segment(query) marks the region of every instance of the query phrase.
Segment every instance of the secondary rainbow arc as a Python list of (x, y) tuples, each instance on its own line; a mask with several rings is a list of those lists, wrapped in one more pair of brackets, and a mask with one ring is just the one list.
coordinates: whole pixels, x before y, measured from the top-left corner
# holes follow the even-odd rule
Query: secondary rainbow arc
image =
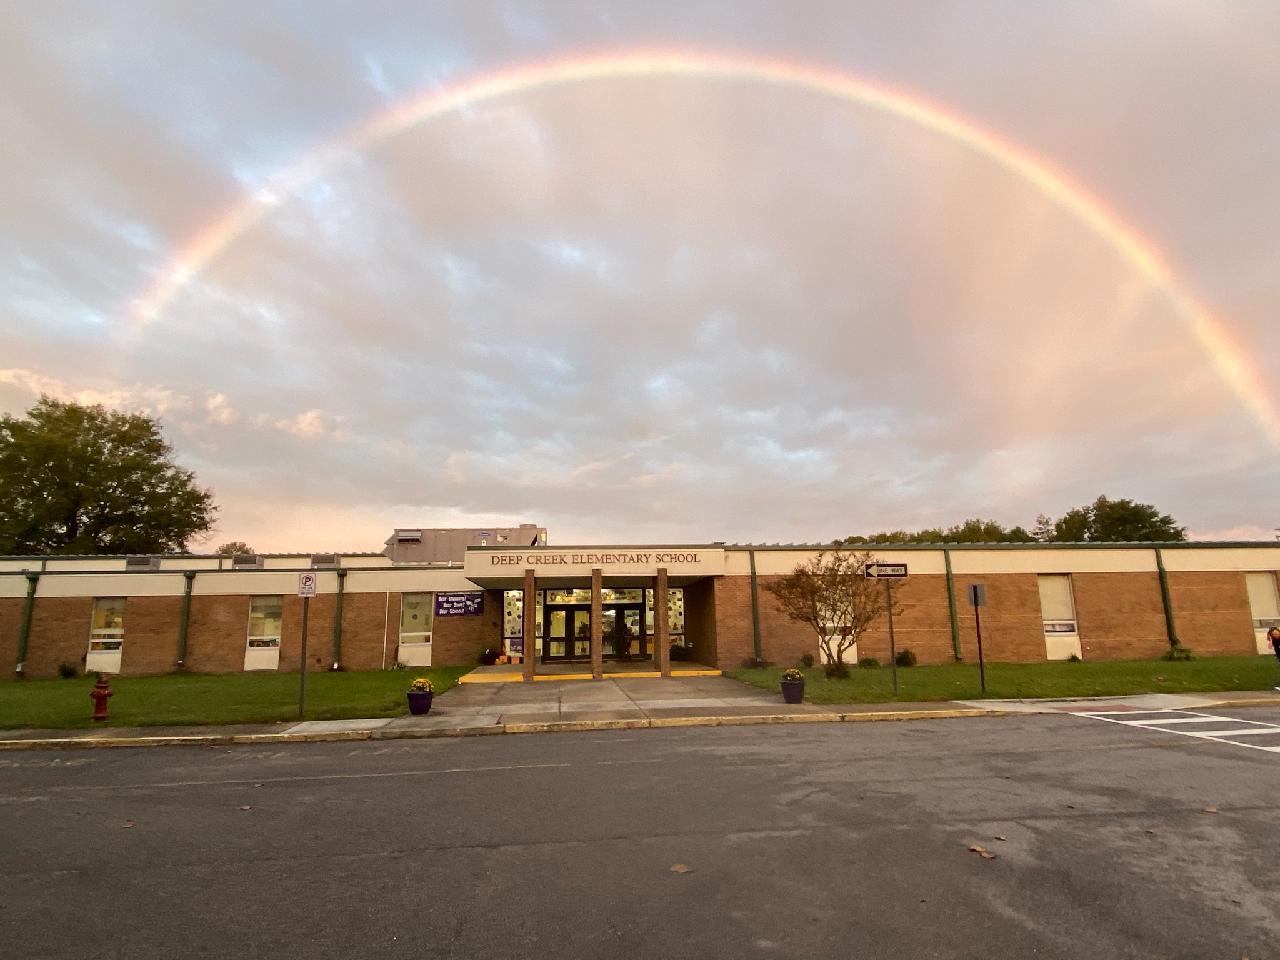
[(965, 145), (1022, 180), (1075, 217), (1115, 249), (1148, 282), (1161, 291), (1221, 379), (1273, 445), (1280, 446), (1280, 411), (1271, 405), (1265, 382), (1221, 321), (1182, 284), (1152, 242), (1052, 164), (971, 121), (919, 97), (842, 71), (763, 56), (676, 50), (626, 50), (523, 64), (411, 97), (393, 105), (302, 157), (190, 238), (133, 305), (124, 330), (132, 336), (157, 319), (174, 296), (225, 249), (267, 215), (277, 201), (342, 164), (352, 153), (458, 109), (543, 88), (605, 79), (669, 76), (771, 84), (848, 101), (895, 116)]

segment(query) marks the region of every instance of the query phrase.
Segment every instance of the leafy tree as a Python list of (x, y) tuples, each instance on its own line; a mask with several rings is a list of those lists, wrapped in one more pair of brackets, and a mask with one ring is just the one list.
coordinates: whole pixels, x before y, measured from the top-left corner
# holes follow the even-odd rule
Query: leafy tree
[(153, 553), (185, 550), (188, 539), (210, 530), (216, 509), (210, 492), (196, 485), (194, 474), (172, 462), (172, 450), (152, 418), (43, 397), (22, 417), (0, 416), (0, 554), (62, 553), (66, 554)]
[(928, 528), (915, 532), (901, 530), (874, 534), (869, 536), (851, 536), (838, 543), (851, 545), (864, 544), (921, 543), (1034, 542), (1036, 538), (1019, 525), (1007, 529), (995, 520), (970, 519), (947, 528)]
[[(870, 552), (836, 551), (822, 553), (799, 565), (790, 573), (765, 586), (773, 594), (780, 609), (788, 616), (811, 627), (816, 633), (827, 662), (827, 676), (848, 677), (848, 668), (843, 655), (854, 646), (868, 627), (886, 612), (885, 591), (880, 581), (866, 579), (865, 565), (873, 559)], [(896, 593), (896, 583), (890, 580), (890, 594)]]
[(1126, 499), (1110, 500), (1105, 496), (1099, 496), (1092, 504), (1070, 511), (1056, 522), (1053, 539), (1058, 542), (1165, 542), (1186, 540), (1186, 528), (1178, 526), (1170, 515), (1162, 514), (1153, 506)]
[(252, 555), (256, 553), (254, 549), (243, 541), (232, 541), (219, 545), (214, 552), (217, 556), (232, 557), (239, 555)]
[(1043, 542), (1047, 542), (1054, 539), (1055, 531), (1055, 526), (1054, 521), (1047, 515), (1042, 513), (1037, 516), (1035, 524), (1032, 530), (1032, 535), (1036, 541)]

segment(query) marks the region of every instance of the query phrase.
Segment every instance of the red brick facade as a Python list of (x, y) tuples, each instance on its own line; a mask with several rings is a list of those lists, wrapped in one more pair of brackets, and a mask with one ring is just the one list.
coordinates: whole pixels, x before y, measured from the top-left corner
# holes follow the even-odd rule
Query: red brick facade
[[(1147, 659), (1159, 656), (1168, 645), (1159, 578), (1155, 572), (1096, 572), (1071, 574), (1082, 656), (1086, 659)], [(982, 611), (984, 653), (993, 661), (1038, 662), (1047, 656), (1036, 573), (1005, 573), (955, 576), (957, 626), (963, 659), (977, 659), (974, 610), (966, 603), (966, 588), (977, 581), (986, 585), (988, 602)], [(1238, 571), (1172, 572), (1168, 575), (1173, 609), (1180, 641), (1200, 655), (1250, 655), (1256, 650), (1244, 574)], [(685, 586), (685, 632), (695, 661), (727, 669), (737, 668), (755, 657), (750, 576), (704, 577)], [(184, 669), (195, 672), (239, 672), (244, 668), (250, 595), (194, 595), (191, 599)], [(55, 677), (62, 662), (84, 670), (93, 597), (36, 597), (29, 637), (25, 676)], [(922, 573), (897, 584), (896, 647), (913, 651), (920, 663), (945, 663), (954, 657), (946, 577)], [(394, 665), (397, 656), (401, 598), (400, 592), (345, 593), (339, 664), (347, 670), (376, 670)], [(128, 597), (121, 671), (130, 675), (164, 673), (178, 668), (182, 595)], [(431, 659), (434, 665), (474, 664), (483, 648), (500, 646), (503, 593), (487, 590), (481, 615), (435, 618)], [(818, 656), (817, 641), (810, 628), (783, 615), (768, 587), (779, 578), (761, 575), (757, 584), (762, 657), (775, 664), (793, 664), (808, 652)], [(307, 669), (326, 670), (334, 663), (335, 594), (317, 595), (310, 603)], [(12, 596), (0, 599), (0, 663), (9, 665), (0, 676), (13, 676), (25, 600)], [(279, 670), (296, 671), (300, 649), (302, 600), (284, 595)], [(859, 643), (858, 656), (889, 660), (887, 629), (883, 621), (870, 628)]]

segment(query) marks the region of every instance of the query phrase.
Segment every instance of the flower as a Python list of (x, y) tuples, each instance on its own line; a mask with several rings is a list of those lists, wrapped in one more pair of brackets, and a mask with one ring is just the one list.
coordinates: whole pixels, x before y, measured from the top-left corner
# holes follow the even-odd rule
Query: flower
[(794, 682), (798, 681), (802, 682), (806, 679), (804, 674), (800, 669), (792, 667), (785, 670), (781, 676), (781, 680), (785, 682)]
[(410, 692), (429, 693), (433, 692), (433, 686), (432, 681), (428, 678), (423, 677), (415, 679), (411, 682)]

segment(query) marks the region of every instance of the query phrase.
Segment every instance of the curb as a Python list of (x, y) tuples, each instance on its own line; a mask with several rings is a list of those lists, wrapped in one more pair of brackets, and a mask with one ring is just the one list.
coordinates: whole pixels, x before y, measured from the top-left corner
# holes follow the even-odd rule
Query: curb
[(770, 714), (750, 716), (712, 716), (560, 721), (498, 724), (471, 727), (405, 728), (304, 733), (220, 734), (182, 736), (53, 738), (21, 740), (0, 740), (0, 751), (178, 746), (213, 746), (293, 743), (452, 738), (514, 734), (572, 732), (615, 730), (854, 722), (899, 721), (1011, 716), (1016, 712), (968, 708), (946, 710), (866, 711), (851, 713)]

